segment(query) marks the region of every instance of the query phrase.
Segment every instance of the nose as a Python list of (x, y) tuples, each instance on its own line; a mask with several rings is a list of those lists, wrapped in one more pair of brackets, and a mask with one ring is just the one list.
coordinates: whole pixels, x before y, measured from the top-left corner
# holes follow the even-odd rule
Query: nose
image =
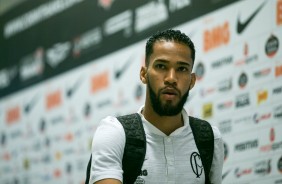
[(170, 69), (170, 71), (169, 69), (165, 78), (165, 83), (172, 84), (172, 85), (176, 85), (177, 79), (176, 73), (174, 69)]

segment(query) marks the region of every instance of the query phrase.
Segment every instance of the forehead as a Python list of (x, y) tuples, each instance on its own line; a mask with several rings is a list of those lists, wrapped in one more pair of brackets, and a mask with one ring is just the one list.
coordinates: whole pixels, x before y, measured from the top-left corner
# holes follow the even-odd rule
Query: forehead
[(166, 41), (162, 40), (154, 43), (153, 47), (153, 51), (151, 56), (150, 59), (153, 60), (160, 58), (163, 59), (168, 58), (166, 59), (172, 60), (170, 59), (176, 60), (174, 59), (178, 60), (190, 62), (192, 61), (191, 53), (191, 49), (186, 44), (173, 41)]

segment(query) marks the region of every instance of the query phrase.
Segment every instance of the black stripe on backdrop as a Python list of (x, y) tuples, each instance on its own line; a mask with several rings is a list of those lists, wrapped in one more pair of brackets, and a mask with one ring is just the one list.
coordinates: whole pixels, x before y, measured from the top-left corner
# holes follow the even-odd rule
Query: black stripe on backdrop
[[(146, 38), (156, 31), (173, 27), (238, 1), (239, 0), (159, 0), (155, 1), (143, 0), (112, 0), (110, 4), (104, 3), (110, 1), (96, 0), (74, 0), (70, 1), (58, 0), (51, 1), (45, 0), (29, 0), (21, 4), (0, 17), (0, 56), (1, 60), (0, 65), (0, 98), (12, 93), (50, 78), (83, 64), (89, 62), (106, 54), (129, 45)], [(40, 73), (32, 75), (28, 68), (34, 66), (39, 68)], [(84, 35), (84, 47), (78, 50), (74, 43), (81, 41)], [(91, 40), (94, 45), (86, 49), (87, 41)], [(154, 16), (146, 16), (145, 11), (154, 12)], [(88, 31), (90, 37), (86, 37)], [(49, 51), (49, 63), (47, 55)], [(53, 53), (49, 50), (53, 48)]]

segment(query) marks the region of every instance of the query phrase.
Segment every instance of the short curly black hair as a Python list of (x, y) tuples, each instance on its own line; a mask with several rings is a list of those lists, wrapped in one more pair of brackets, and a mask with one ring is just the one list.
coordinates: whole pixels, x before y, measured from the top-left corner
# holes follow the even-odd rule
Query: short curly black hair
[(193, 43), (189, 37), (185, 34), (178, 30), (169, 29), (164, 31), (159, 31), (153, 35), (147, 40), (146, 45), (145, 58), (146, 66), (150, 65), (149, 64), (149, 58), (153, 52), (153, 46), (155, 42), (163, 40), (166, 41), (172, 41), (185, 44), (186, 45), (191, 49), (191, 55), (193, 63), (194, 65), (195, 55), (195, 48)]

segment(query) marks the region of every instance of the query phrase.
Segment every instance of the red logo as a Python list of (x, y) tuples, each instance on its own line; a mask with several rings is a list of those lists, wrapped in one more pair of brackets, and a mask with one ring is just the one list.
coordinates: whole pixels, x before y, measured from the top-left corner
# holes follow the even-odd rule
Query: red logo
[(227, 45), (230, 41), (230, 35), (229, 24), (228, 22), (224, 22), (224, 24), (213, 28), (213, 29), (205, 31), (203, 36), (204, 40), (204, 44), (203, 42), (204, 48), (202, 49), (206, 52), (210, 51), (210, 50), (214, 49), (223, 45)]
[(276, 21), (277, 25), (281, 25), (282, 23), (282, 0), (278, 0), (277, 2), (276, 15)]
[(109, 72), (107, 71), (104, 72), (98, 75), (93, 76), (91, 79), (91, 92), (94, 93), (100, 90), (107, 88), (109, 85)]
[(98, 4), (105, 9), (109, 9), (113, 3), (115, 1), (113, 0), (98, 0)]
[(47, 95), (46, 100), (46, 109), (49, 110), (50, 110), (61, 105), (62, 101), (61, 92), (60, 90), (55, 90), (57, 91), (51, 92), (51, 93)]
[(275, 71), (275, 77), (277, 77), (282, 76), (282, 65), (278, 66), (276, 66)]
[(6, 115), (6, 123), (8, 124), (12, 124), (16, 122), (20, 119), (20, 110), (19, 106), (15, 106), (17, 107), (14, 107), (10, 109), (7, 110)]
[(275, 133), (274, 128), (271, 128), (270, 133), (270, 142), (274, 142), (275, 138)]

